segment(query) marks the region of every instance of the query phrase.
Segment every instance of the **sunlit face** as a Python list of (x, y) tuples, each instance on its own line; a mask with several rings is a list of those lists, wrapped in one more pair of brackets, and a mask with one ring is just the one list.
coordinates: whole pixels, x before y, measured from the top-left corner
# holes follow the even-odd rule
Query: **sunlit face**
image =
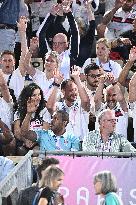
[(45, 66), (45, 73), (46, 71), (52, 73), (53, 75), (55, 71), (58, 67), (58, 66), (56, 58), (51, 55), (47, 55), (49, 56), (46, 56), (45, 63), (44, 68)]
[(98, 181), (94, 183), (95, 194), (97, 195), (101, 194), (102, 182), (100, 181)]
[(52, 181), (51, 188), (54, 190), (58, 190), (60, 186), (61, 186), (64, 179), (64, 175), (62, 175), (58, 177)]
[(116, 100), (117, 96), (116, 93), (114, 89), (115, 88), (109, 88), (107, 91), (106, 97), (106, 101), (109, 108), (112, 109), (116, 106), (117, 102), (117, 98)]
[(53, 41), (53, 50), (59, 53), (60, 54), (67, 49), (68, 45), (67, 39), (66, 35), (62, 34), (58, 34), (54, 36)]
[(102, 58), (108, 58), (110, 53), (110, 49), (103, 43), (98, 43), (96, 46), (96, 51), (97, 57), (101, 59)]
[(107, 111), (107, 113), (105, 113), (105, 114), (102, 118), (100, 122), (100, 126), (103, 130), (104, 129), (108, 130), (109, 133), (113, 133), (116, 127), (116, 121), (115, 112), (113, 111), (109, 111), (111, 112)]
[(10, 54), (4, 54), (2, 57), (2, 62), (1, 60), (2, 66), (2, 71), (6, 74), (11, 74), (13, 72), (15, 64), (15, 60), (13, 56)]
[(41, 100), (41, 98), (40, 89), (35, 89), (31, 97), (32, 98), (30, 99), (35, 101), (35, 105), (39, 105), (39, 104)]
[(86, 76), (87, 83), (91, 86), (95, 88), (97, 88), (99, 83), (99, 81), (101, 74), (99, 69), (95, 70), (90, 70), (88, 74)]
[(65, 89), (64, 92), (64, 98), (65, 98), (70, 102), (72, 103), (73, 102), (77, 99), (78, 94), (78, 90), (77, 85), (73, 82), (68, 82), (68, 84), (67, 84)]
[(62, 120), (62, 117), (60, 113), (56, 113), (55, 115), (54, 113), (51, 123), (51, 128), (54, 133), (61, 131), (63, 128), (64, 124)]
[(123, 7), (122, 5), (123, 10), (127, 12), (131, 10), (134, 3), (134, 1), (132, 0), (126, 0), (123, 5)]

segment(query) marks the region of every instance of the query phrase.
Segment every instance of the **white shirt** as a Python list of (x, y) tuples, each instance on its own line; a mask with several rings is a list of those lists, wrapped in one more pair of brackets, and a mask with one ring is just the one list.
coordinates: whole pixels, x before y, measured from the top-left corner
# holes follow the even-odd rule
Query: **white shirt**
[(89, 115), (89, 112), (85, 111), (84, 110), (81, 106), (81, 101), (77, 100), (76, 100), (72, 106), (70, 107), (67, 106), (65, 102), (56, 102), (57, 110), (63, 110), (69, 113), (69, 122), (67, 126), (66, 131), (72, 133), (76, 136), (81, 140), (88, 134)]
[(70, 49), (66, 50), (59, 55), (59, 56), (61, 63), (60, 67), (60, 71), (64, 76), (64, 80), (71, 78), (70, 77), (70, 50), (68, 50)]
[(54, 81), (54, 78), (52, 78), (48, 80), (45, 73), (37, 69), (36, 68), (36, 72), (34, 76), (33, 77), (33, 82), (37, 84), (42, 90), (43, 92), (44, 98), (47, 102), (49, 95), (50, 95), (52, 90), (52, 86), (51, 86)]
[[(43, 91), (44, 99), (47, 101), (49, 97), (52, 92), (53, 88), (52, 83), (54, 82), (54, 78), (48, 79), (47, 80), (46, 74), (38, 69), (36, 69), (36, 72), (34, 76), (33, 77), (33, 82), (37, 84), (42, 90)], [(61, 94), (61, 90), (59, 90), (57, 94), (57, 98), (60, 99)]]
[(136, 11), (134, 10), (129, 11), (131, 12), (126, 12), (121, 9), (123, 8), (119, 8), (114, 15), (112, 19), (112, 21), (110, 21), (110, 22), (107, 26), (106, 30), (105, 31), (105, 37), (110, 40), (116, 39), (117, 38), (123, 33), (129, 30), (132, 30), (133, 28), (132, 20), (133, 21), (135, 19), (136, 15)]
[(90, 101), (90, 111), (94, 116), (95, 114), (95, 107), (94, 96), (96, 92), (96, 91), (97, 90), (93, 91), (87, 88), (86, 82), (85, 84), (84, 82), (84, 87), (89, 97)]
[(13, 161), (5, 157), (1, 156), (0, 157), (0, 182), (7, 176), (14, 167), (14, 165)]
[(24, 87), (25, 83), (25, 77), (22, 76), (20, 71), (18, 67), (15, 71), (13, 71), (12, 75), (10, 80), (9, 87), (14, 90), (14, 94), (16, 98), (17, 100), (19, 96)]
[(7, 103), (3, 98), (0, 98), (0, 117), (3, 122), (7, 125), (10, 130), (11, 128), (11, 126), (13, 122), (13, 103), (11, 102)]

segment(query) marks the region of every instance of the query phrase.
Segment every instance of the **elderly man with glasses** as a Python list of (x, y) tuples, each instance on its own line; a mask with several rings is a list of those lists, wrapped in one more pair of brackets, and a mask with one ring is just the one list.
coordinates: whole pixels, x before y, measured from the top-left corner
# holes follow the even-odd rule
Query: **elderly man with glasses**
[(102, 111), (99, 116), (98, 118), (99, 124), (99, 131), (91, 131), (85, 139), (84, 137), (83, 146), (83, 151), (100, 152), (136, 152), (136, 150), (131, 144), (128, 140), (126, 140), (124, 136), (115, 132), (116, 124), (117, 119), (116, 119), (114, 110), (107, 109), (103, 111)]

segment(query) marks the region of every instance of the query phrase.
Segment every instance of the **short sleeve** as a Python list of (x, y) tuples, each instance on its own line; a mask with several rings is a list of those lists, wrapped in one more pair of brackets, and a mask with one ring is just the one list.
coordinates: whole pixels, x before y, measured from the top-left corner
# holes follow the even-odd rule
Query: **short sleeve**
[(42, 190), (40, 198), (46, 198), (48, 202), (50, 202), (52, 195), (53, 197), (53, 192), (48, 188), (50, 187), (47, 187)]

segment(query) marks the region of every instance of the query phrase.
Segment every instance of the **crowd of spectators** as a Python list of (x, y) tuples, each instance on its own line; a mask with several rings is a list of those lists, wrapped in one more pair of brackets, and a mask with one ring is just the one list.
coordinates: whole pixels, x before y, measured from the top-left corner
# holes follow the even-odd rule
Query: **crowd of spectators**
[(0, 154), (4, 156), (11, 155), (25, 155), (30, 149), (43, 151), (50, 150), (79, 151), (78, 150), (115, 152), (122, 151), (136, 152), (130, 142), (136, 142), (136, 96), (135, 92), (136, 80), (135, 66), (136, 56), (136, 30), (136, 0), (117, 0), (113, 1), (101, 0), (72, 0), (52, 0), (48, 1), (40, 0), (0, 0), (0, 50), (1, 54), (0, 65), (0, 88), (1, 92), (0, 103)]

